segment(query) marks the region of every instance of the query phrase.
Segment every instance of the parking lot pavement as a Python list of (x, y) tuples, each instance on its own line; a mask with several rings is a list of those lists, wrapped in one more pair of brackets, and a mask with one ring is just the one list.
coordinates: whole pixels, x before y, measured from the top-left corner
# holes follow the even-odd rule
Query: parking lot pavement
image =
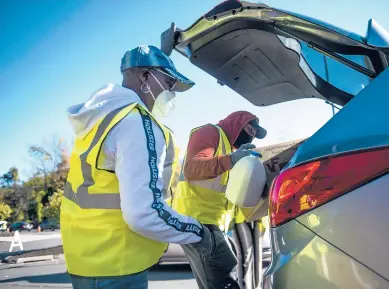
[[(72, 288), (64, 263), (60, 262), (61, 263), (55, 263), (35, 265), (34, 266), (28, 265), (17, 267), (3, 267), (0, 271), (0, 288), (5, 289), (10, 289), (45, 288)], [(198, 288), (193, 275), (188, 265), (180, 265), (172, 266), (160, 266), (154, 269), (149, 272), (149, 289), (179, 289), (183, 288), (188, 289), (193, 289)]]
[[(15, 267), (15, 265), (1, 265), (0, 270), (0, 288), (9, 289), (23, 289), (40, 287), (41, 288), (71, 288), (70, 280), (63, 261), (57, 261), (57, 263), (31, 264)], [(165, 265), (156, 267), (149, 272), (149, 289), (178, 289), (180, 288), (193, 289), (198, 288), (189, 266), (185, 264), (179, 265)], [(25, 251), (60, 246), (62, 242), (58, 231), (53, 232), (22, 232), (21, 235)], [(0, 241), (0, 255), (7, 255), (11, 241)], [(170, 245), (172, 253), (165, 260), (168, 264), (171, 258), (176, 259), (180, 253), (178, 249)], [(265, 260), (264, 269), (268, 266), (270, 260)]]
[(72, 288), (68, 275), (67, 276), (65, 265), (62, 263), (57, 264), (49, 263), (50, 264), (33, 265), (35, 266), (28, 265), (17, 267), (10, 266), (4, 267), (0, 270), (0, 288), (29, 288), (33, 287), (54, 288)]
[[(58, 230), (54, 231), (50, 231), (38, 232), (34, 230), (34, 231), (27, 232), (29, 231), (23, 231), (19, 232), (20, 235), (23, 242), (27, 242), (34, 241), (49, 239), (57, 238), (61, 238), (60, 231)], [(13, 238), (12, 236), (0, 236), (0, 242), (11, 242)]]
[[(62, 245), (62, 242), (60, 233), (58, 230), (53, 232), (50, 231), (46, 232), (39, 232), (33, 231), (29, 232), (21, 231), (20, 236), (22, 242), (24, 251), (42, 249), (54, 247)], [(6, 253), (8, 253), (13, 237), (0, 237), (0, 257)], [(12, 252), (16, 252), (20, 251), (20, 247), (15, 247)]]

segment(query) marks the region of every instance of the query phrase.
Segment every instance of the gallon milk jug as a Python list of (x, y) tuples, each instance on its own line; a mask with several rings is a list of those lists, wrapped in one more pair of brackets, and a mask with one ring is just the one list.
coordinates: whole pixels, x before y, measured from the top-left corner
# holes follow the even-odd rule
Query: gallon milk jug
[(245, 157), (238, 161), (230, 171), (229, 178), (226, 190), (226, 197), (231, 203), (241, 208), (248, 207), (254, 207), (260, 202), (267, 179), (265, 169), (262, 163), (259, 159), (260, 155), (258, 152), (252, 151), (250, 156)]

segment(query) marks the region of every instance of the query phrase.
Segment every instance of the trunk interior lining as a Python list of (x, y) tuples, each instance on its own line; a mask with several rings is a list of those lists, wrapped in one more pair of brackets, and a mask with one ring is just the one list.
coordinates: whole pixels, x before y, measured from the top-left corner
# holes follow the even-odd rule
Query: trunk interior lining
[[(332, 86), (318, 76), (312, 71), (313, 78), (311, 82), (299, 65), (300, 61), (300, 55), (294, 51), (284, 46), (278, 37), (273, 33), (256, 29), (239, 29), (211, 39), (195, 51), (191, 51), (190, 61), (244, 97), (253, 104), (259, 106), (265, 106), (297, 99), (313, 97), (332, 101), (338, 104), (343, 105), (349, 101), (352, 96)], [(205, 41), (199, 38), (193, 42)], [(217, 31), (212, 31), (213, 36), (217, 35)], [(199, 47), (192, 42), (191, 47)]]

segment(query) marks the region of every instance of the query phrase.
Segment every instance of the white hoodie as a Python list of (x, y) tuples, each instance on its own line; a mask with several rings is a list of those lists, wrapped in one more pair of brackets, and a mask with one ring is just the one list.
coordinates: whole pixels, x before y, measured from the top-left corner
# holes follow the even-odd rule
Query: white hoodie
[[(125, 221), (133, 231), (150, 239), (168, 243), (187, 244), (201, 241), (201, 237), (191, 232), (183, 232), (170, 225), (158, 215), (158, 211), (152, 208), (154, 197), (153, 193), (149, 186), (151, 175), (148, 162), (149, 158), (149, 152), (146, 145), (146, 136), (141, 117), (138, 111), (133, 111), (114, 127), (108, 135), (103, 144), (103, 151), (105, 155), (99, 162), (104, 161), (101, 165), (103, 169), (115, 171), (119, 182), (122, 215)], [(97, 91), (84, 103), (72, 106), (68, 110), (68, 116), (76, 136), (81, 138), (91, 131), (98, 121), (105, 117), (109, 112), (134, 102), (144, 105), (138, 95), (131, 90), (117, 85), (108, 84)], [(153, 122), (152, 129), (154, 134), (157, 157), (158, 178), (157, 187), (161, 190), (163, 186), (162, 170), (166, 154), (166, 145), (162, 130)], [(160, 201), (163, 205), (163, 209), (180, 223), (192, 224), (201, 228), (199, 222), (192, 218), (179, 214), (166, 204), (162, 197)]]

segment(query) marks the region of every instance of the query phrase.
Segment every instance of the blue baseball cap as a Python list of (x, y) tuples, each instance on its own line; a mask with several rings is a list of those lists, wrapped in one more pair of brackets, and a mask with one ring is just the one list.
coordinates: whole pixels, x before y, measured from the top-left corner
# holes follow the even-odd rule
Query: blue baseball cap
[(127, 51), (124, 55), (121, 62), (121, 73), (130, 68), (138, 67), (153, 68), (159, 68), (163, 69), (166, 73), (177, 81), (173, 89), (174, 91), (181, 92), (185, 91), (191, 88), (195, 83), (180, 73), (178, 72), (169, 56), (156, 47), (146, 45), (142, 45), (134, 49)]

